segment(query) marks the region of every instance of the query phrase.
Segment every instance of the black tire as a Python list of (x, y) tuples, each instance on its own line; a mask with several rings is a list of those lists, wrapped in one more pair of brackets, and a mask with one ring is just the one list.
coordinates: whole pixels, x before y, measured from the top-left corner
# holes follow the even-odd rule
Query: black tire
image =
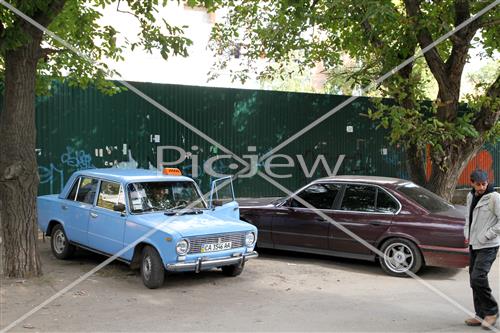
[(379, 261), (382, 268), (388, 275), (399, 277), (410, 277), (407, 273), (409, 271), (416, 273), (423, 267), (423, 261), (422, 254), (416, 245), (411, 241), (401, 238), (392, 238), (383, 243), (380, 249), (384, 256), (379, 258)]
[(163, 285), (165, 276), (165, 271), (162, 260), (159, 254), (156, 249), (150, 246), (145, 246), (142, 252), (142, 257), (140, 270), (141, 274), (142, 280), (145, 286), (150, 289), (155, 289), (160, 287)]
[(71, 258), (74, 253), (76, 248), (74, 245), (70, 244), (66, 235), (63, 226), (60, 224), (58, 224), (53, 227), (51, 234), (51, 249), (54, 256), (58, 259), (62, 259), (62, 260)]
[(244, 264), (240, 265), (241, 264), (237, 264), (233, 265), (223, 266), (221, 267), (223, 274), (225, 274), (226, 276), (235, 277), (239, 275), (243, 272), (244, 266)]

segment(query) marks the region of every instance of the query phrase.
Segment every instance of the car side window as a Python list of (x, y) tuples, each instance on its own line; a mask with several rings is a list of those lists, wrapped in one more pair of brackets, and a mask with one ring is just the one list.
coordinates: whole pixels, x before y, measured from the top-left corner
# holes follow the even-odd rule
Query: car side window
[(384, 190), (378, 189), (377, 194), (376, 208), (377, 212), (388, 213), (396, 213), (399, 208), (399, 207), (395, 200), (388, 195)]
[(346, 185), (344, 196), (342, 202), (340, 209), (342, 210), (353, 211), (374, 212), (376, 211), (375, 206), (376, 193), (377, 189), (373, 186), (359, 185), (353, 185)]
[[(310, 204), (314, 207), (320, 209), (332, 209), (333, 204), (336, 197), (340, 189), (340, 185), (334, 184), (313, 184), (296, 195)], [(292, 198), (290, 205), (292, 207), (306, 208), (298, 201)]]
[(120, 203), (125, 204), (124, 192), (122, 186), (118, 183), (110, 182), (106, 181), (102, 181), (101, 184), (97, 204), (97, 206), (105, 209), (114, 210), (114, 205)]
[(73, 201), (75, 200), (76, 194), (80, 184), (81, 178), (77, 178), (77, 180), (75, 181), (73, 186), (69, 194), (66, 199)]
[(93, 204), (96, 193), (98, 181), (97, 179), (82, 177), (80, 181), (80, 186), (78, 190), (78, 192), (76, 196), (76, 201), (77, 201), (89, 204)]

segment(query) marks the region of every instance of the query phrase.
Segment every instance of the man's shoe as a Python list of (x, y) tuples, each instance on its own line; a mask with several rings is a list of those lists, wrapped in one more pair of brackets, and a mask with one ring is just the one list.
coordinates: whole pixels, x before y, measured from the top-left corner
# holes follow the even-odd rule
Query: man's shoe
[(474, 318), (470, 318), (465, 320), (465, 324), (468, 326), (481, 326), (481, 320), (476, 317)]
[(482, 328), (487, 330), (491, 329), (495, 326), (498, 316), (499, 315), (493, 315), (489, 316), (485, 316), (483, 320), (482, 327)]

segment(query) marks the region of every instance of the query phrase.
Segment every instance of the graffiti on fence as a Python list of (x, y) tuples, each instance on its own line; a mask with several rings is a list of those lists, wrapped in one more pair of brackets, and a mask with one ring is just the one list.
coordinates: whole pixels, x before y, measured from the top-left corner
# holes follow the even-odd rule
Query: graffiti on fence
[(62, 154), (60, 159), (62, 164), (68, 166), (77, 170), (83, 170), (92, 168), (96, 168), (92, 163), (92, 156), (88, 153), (83, 150), (77, 150), (71, 147), (67, 146), (66, 148), (66, 152)]
[[(39, 166), (38, 171), (40, 178), (40, 184), (44, 184), (49, 183), (50, 194), (55, 193), (55, 191), (61, 192), (64, 184), (64, 171), (58, 168), (52, 163), (50, 163), (49, 166)], [(55, 189), (54, 186), (59, 182), (59, 188)]]
[(82, 170), (95, 167), (92, 163), (92, 156), (83, 150), (77, 150), (67, 145), (65, 152), (60, 155), (60, 159), (61, 167), (53, 163), (45, 166), (39, 166), (38, 171), (40, 179), (40, 184), (48, 184), (50, 194), (61, 192), (65, 183), (65, 170), (71, 169)]

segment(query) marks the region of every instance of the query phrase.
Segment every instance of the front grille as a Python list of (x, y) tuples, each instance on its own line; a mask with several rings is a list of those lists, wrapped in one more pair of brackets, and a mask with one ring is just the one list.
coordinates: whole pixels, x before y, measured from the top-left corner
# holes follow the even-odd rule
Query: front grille
[(244, 247), (245, 233), (238, 232), (240, 233), (235, 233), (214, 235), (189, 238), (190, 244), (190, 249), (188, 253), (191, 254), (196, 253), (200, 253), (201, 245), (203, 244), (225, 242), (231, 242), (231, 248)]

